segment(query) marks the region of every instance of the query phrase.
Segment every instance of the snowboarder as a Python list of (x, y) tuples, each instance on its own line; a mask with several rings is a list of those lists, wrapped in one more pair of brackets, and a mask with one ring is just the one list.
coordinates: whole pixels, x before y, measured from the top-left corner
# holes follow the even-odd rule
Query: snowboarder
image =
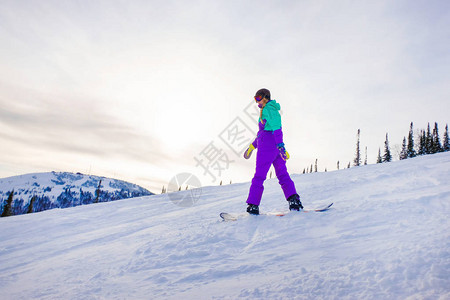
[(270, 91), (264, 88), (257, 91), (254, 98), (260, 109), (259, 130), (256, 138), (244, 153), (244, 158), (249, 159), (253, 150), (258, 149), (256, 159), (256, 170), (251, 185), (247, 201), (248, 206), (246, 211), (250, 214), (259, 215), (259, 207), (264, 188), (263, 183), (272, 164), (274, 166), (275, 172), (285, 196), (289, 204), (289, 209), (298, 211), (303, 208), (299, 195), (297, 194), (295, 186), (287, 170), (286, 164), (286, 160), (289, 159), (289, 154), (286, 150), (283, 141), (283, 136), (281, 123), (280, 106), (275, 100), (271, 100)]

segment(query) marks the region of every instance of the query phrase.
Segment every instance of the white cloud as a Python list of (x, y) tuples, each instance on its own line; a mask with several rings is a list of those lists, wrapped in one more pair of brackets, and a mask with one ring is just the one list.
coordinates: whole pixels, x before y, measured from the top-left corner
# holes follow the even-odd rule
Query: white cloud
[[(347, 3), (330, 1), (304, 3), (296, 1), (212, 2), (185, 3), (161, 1), (103, 2), (26, 2), (6, 1), (0, 13), (0, 106), (1, 126), (0, 143), (17, 146), (17, 170), (23, 157), (32, 155), (22, 147), (38, 147), (43, 157), (55, 158), (64, 153), (64, 159), (87, 165), (98, 158), (101, 172), (125, 173), (132, 176), (124, 161), (129, 161), (137, 177), (142, 178), (148, 169), (139, 169), (139, 163), (154, 167), (153, 180), (190, 169), (196, 170), (193, 158), (227, 126), (248, 104), (254, 92), (261, 87), (269, 88), (284, 110), (283, 119), (289, 150), (294, 158), (290, 163), (291, 169), (298, 172), (318, 158), (331, 170), (339, 159), (342, 165), (353, 158), (356, 129), (361, 128), (361, 137), (369, 147), (369, 161), (373, 161), (387, 131), (392, 131), (392, 140), (400, 143), (412, 120), (421, 128), (428, 121), (447, 122), (449, 70), (448, 40), (450, 16), (447, 1), (432, 1), (427, 4), (389, 1)], [(12, 161), (0, 161), (0, 174), (10, 175), (12, 167), (1, 167)], [(230, 177), (243, 173), (237, 163), (228, 170)], [(53, 165), (71, 165), (54, 159)]]

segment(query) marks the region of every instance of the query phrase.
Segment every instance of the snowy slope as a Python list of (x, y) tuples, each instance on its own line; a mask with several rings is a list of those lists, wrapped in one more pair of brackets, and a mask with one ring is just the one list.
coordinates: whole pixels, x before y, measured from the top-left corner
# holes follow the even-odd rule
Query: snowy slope
[[(108, 201), (147, 195), (153, 195), (149, 191), (137, 185), (127, 182), (115, 179), (77, 173), (77, 174), (66, 172), (48, 172), (46, 173), (34, 173), (4, 178), (0, 179), (0, 204), (7, 199), (10, 192), (14, 189), (14, 199), (16, 202), (16, 214), (24, 213), (33, 195), (40, 198), (35, 202), (35, 211), (39, 211), (51, 208), (73, 206), (92, 203), (96, 196), (96, 191), (101, 180), (101, 192), (99, 201), (104, 202)], [(48, 203), (47, 207), (42, 207), (41, 202), (45, 199)], [(68, 190), (70, 194), (71, 201), (67, 201)], [(84, 194), (84, 200), (80, 195), (81, 190)], [(2, 204), (0, 210), (4, 209)]]
[[(0, 288), (3, 299), (280, 299), (450, 299), (450, 152), (386, 164), (372, 165), (333, 172), (296, 175), (294, 180), (305, 205), (313, 206), (334, 201), (333, 209), (325, 213), (291, 213), (284, 217), (266, 216), (251, 216), (235, 222), (222, 222), (217, 215), (222, 211), (242, 211), (250, 183), (203, 188), (201, 198), (194, 207), (186, 208), (175, 206), (167, 194), (44, 212), (0, 219)], [(260, 210), (270, 211), (287, 207), (276, 180), (268, 180)]]

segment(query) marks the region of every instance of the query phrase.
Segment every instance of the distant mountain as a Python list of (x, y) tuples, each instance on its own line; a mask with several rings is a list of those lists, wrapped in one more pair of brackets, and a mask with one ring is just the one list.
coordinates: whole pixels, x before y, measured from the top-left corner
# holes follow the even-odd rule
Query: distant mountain
[(12, 209), (14, 215), (23, 214), (28, 211), (31, 200), (34, 197), (32, 212), (37, 212), (55, 208), (64, 208), (100, 202), (106, 202), (135, 197), (154, 195), (151, 192), (135, 184), (115, 179), (77, 173), (59, 172), (50, 172), (46, 173), (38, 173), (22, 175), (0, 179), (0, 213), (2, 213), (7, 199), (11, 191), (14, 190)]

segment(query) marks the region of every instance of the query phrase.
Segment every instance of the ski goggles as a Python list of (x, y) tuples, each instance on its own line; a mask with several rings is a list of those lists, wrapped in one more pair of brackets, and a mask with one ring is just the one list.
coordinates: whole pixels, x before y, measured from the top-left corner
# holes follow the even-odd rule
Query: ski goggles
[(257, 102), (261, 101), (264, 97), (261, 95), (257, 95), (259, 96), (254, 96), (255, 101)]

